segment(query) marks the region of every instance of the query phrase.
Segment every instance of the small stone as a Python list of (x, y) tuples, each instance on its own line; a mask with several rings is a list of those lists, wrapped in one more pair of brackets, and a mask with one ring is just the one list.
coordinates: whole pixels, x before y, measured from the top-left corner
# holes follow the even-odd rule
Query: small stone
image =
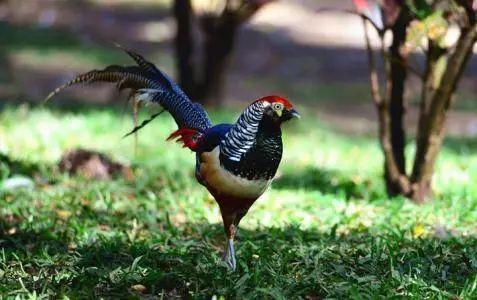
[(140, 284), (138, 284), (131, 286), (131, 288), (132, 290), (140, 293), (144, 293), (146, 291), (146, 287), (144, 285)]
[(3, 190), (16, 190), (22, 188), (26, 188), (26, 189), (35, 187), (34, 186), (34, 182), (30, 178), (22, 176), (15, 176), (4, 180), (0, 185), (0, 189)]

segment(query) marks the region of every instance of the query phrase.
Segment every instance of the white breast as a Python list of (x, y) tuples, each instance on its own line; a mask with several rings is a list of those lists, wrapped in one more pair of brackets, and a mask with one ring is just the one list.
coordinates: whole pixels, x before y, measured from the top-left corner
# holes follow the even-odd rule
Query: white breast
[(256, 199), (262, 195), (270, 184), (272, 180), (250, 180), (235, 175), (225, 169), (220, 165), (219, 156), (220, 151), (218, 146), (210, 152), (201, 153), (201, 158), (202, 162), (200, 166), (200, 172), (202, 179), (206, 182), (208, 186), (212, 188), (214, 192), (224, 196), (233, 198)]

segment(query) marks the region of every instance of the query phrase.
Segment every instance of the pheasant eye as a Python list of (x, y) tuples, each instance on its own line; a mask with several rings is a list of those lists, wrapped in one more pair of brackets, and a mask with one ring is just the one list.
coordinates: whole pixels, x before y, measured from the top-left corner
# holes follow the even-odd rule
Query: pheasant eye
[(283, 108), (283, 104), (279, 103), (275, 103), (273, 106), (273, 108), (275, 111), (282, 110)]

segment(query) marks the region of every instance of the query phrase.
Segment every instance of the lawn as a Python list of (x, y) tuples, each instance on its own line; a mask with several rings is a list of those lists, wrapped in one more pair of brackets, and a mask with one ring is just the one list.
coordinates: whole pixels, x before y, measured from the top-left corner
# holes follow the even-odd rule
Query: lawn
[[(9, 156), (11, 161), (0, 164), (3, 177), (21, 174), (34, 178), (35, 184), (31, 189), (0, 190), (0, 293), (6, 298), (100, 298), (237, 298), (309, 299), (332, 298), (438, 298), (477, 299), (477, 185), (477, 156), (472, 150), (474, 143), (458, 140), (448, 141), (439, 160), (435, 182), (435, 200), (433, 204), (416, 206), (403, 199), (387, 199), (381, 179), (381, 155), (374, 139), (339, 134), (317, 120), (312, 110), (299, 106), (305, 112), (301, 121), (288, 124), (284, 131), (285, 154), (278, 177), (268, 192), (256, 203), (242, 223), (237, 243), (238, 267), (236, 272), (229, 271), (219, 260), (224, 238), (218, 210), (213, 200), (193, 177), (194, 154), (178, 145), (162, 142), (175, 127), (171, 119), (163, 115), (141, 131), (136, 152), (133, 138), (122, 139), (122, 135), (131, 129), (131, 116), (122, 109), (84, 108), (72, 112), (50, 107), (24, 107), (5, 106), (0, 113), (0, 152)], [(118, 160), (131, 163), (136, 178), (132, 181), (119, 178), (109, 181), (94, 181), (59, 173), (55, 164), (65, 149), (83, 147), (103, 151)], [(212, 112), (213, 120), (233, 121), (239, 111), (222, 110)]]

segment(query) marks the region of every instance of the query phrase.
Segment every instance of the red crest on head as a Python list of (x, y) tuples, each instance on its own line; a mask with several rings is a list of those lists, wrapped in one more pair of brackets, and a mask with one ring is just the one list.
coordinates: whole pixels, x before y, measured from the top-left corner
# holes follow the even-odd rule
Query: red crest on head
[(286, 109), (290, 109), (294, 106), (285, 98), (280, 96), (272, 95), (270, 96), (266, 96), (259, 99), (256, 101), (266, 101), (270, 103), (279, 102), (277, 103), (282, 103)]

